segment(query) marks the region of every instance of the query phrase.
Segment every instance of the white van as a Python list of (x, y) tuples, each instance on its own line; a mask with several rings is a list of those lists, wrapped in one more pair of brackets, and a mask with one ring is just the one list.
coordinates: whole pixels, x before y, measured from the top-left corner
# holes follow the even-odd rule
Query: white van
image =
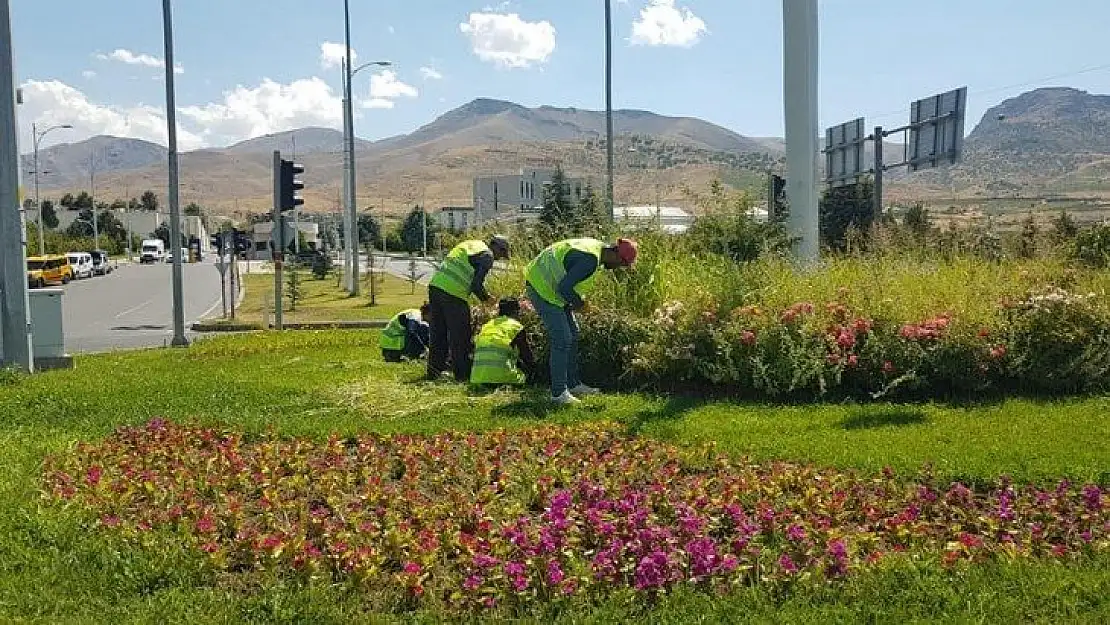
[(141, 264), (155, 263), (164, 261), (166, 257), (166, 250), (164, 241), (160, 239), (148, 239), (142, 241), (140, 260)]
[(91, 254), (83, 252), (73, 252), (65, 254), (73, 270), (74, 275), (76, 279), (84, 279), (93, 277), (94, 273), (94, 266)]

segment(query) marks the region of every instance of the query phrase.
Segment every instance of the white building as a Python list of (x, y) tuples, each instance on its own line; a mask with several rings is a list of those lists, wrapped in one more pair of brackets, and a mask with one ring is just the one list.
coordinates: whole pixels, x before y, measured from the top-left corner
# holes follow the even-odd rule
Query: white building
[[(252, 260), (269, 260), (273, 257), (270, 249), (273, 226), (273, 222), (268, 221), (254, 224), (252, 228), (252, 249), (249, 253)], [(298, 230), (303, 237), (304, 245), (310, 249), (320, 249), (319, 223), (302, 221), (296, 224)]]
[(475, 225), (473, 207), (445, 206), (440, 209), (437, 215), (437, 219), (442, 227), (451, 232), (463, 232)]
[(679, 234), (685, 232), (693, 223), (695, 217), (681, 208), (665, 206), (617, 206), (614, 211), (617, 222), (625, 225), (642, 228), (654, 229), (658, 228), (665, 232), (673, 234)]
[[(501, 221), (508, 215), (535, 212), (543, 205), (544, 186), (550, 184), (556, 173), (556, 169), (521, 169), (517, 175), (484, 176), (476, 177), (473, 182), (473, 195), (474, 219), (479, 224), (489, 221)], [(585, 192), (587, 181), (579, 178), (565, 178), (571, 197), (581, 198)]]

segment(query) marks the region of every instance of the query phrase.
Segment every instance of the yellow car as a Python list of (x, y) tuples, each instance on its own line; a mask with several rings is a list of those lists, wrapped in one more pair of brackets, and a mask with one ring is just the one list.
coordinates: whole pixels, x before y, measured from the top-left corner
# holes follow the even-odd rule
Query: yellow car
[(32, 288), (40, 288), (52, 284), (67, 284), (74, 279), (74, 272), (66, 256), (62, 255), (33, 256), (27, 259), (27, 273), (28, 285)]

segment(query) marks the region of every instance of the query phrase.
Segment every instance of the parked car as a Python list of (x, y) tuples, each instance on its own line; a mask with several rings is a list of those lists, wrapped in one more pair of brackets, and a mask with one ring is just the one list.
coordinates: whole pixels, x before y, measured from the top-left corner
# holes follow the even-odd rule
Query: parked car
[(51, 284), (68, 284), (74, 277), (74, 273), (67, 257), (62, 255), (33, 256), (27, 259), (27, 272), (28, 286), (32, 288), (41, 288)]
[(154, 263), (165, 260), (167, 255), (165, 244), (161, 239), (149, 239), (142, 241), (141, 247), (140, 264)]
[[(186, 248), (181, 248), (179, 252), (181, 254), (182, 262), (184, 263), (188, 263), (190, 258), (190, 251)], [(170, 251), (166, 253), (165, 262), (168, 263), (172, 263), (174, 259), (174, 253)]]
[(92, 256), (88, 253), (82, 252), (72, 252), (65, 255), (73, 269), (73, 274), (76, 279), (84, 279), (93, 277), (94, 271)]
[(108, 253), (103, 250), (94, 250), (89, 252), (92, 258), (94, 275), (106, 275), (111, 273), (114, 269), (110, 261)]

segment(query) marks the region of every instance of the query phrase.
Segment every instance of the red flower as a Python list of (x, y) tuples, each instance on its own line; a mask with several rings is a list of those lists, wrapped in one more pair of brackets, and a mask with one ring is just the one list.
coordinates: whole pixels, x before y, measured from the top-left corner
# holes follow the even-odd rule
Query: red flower
[(421, 573), (422, 569), (421, 565), (411, 561), (409, 561), (404, 564), (403, 568), (403, 572), (407, 574), (413, 575), (417, 575)]
[(743, 345), (748, 346), (753, 346), (756, 342), (756, 337), (755, 333), (749, 330), (744, 330), (741, 335), (741, 341)]
[(837, 337), (837, 342), (839, 346), (845, 349), (848, 349), (854, 346), (856, 342), (856, 337), (852, 330), (844, 327), (839, 333)]
[(196, 521), (196, 530), (201, 533), (207, 533), (212, 532), (215, 528), (215, 523), (211, 516), (205, 515)]
[(871, 321), (867, 319), (861, 318), (857, 318), (853, 323), (853, 327), (857, 333), (865, 334), (870, 332), (873, 326)]
[(912, 340), (916, 339), (920, 334), (920, 330), (917, 326), (908, 324), (903, 326), (900, 331), (900, 336), (905, 339)]
[(980, 338), (986, 338), (990, 336), (990, 331), (987, 327), (982, 327), (978, 332), (977, 336)]
[(1005, 356), (1007, 352), (1006, 346), (1002, 345), (998, 345), (990, 350), (990, 355), (992, 359), (999, 359)]
[(888, 360), (883, 362), (882, 371), (885, 373), (890, 374), (894, 372), (895, 368), (892, 362)]
[(847, 366), (854, 369), (858, 364), (858, 356), (855, 354), (850, 354), (847, 360)]

